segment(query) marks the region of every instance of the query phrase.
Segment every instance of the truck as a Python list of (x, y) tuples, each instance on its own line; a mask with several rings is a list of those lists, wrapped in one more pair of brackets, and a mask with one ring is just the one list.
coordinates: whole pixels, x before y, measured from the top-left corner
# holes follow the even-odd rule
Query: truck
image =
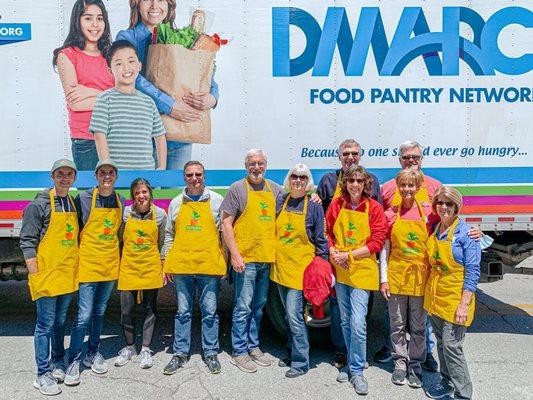
[[(533, 124), (533, 13), (530, 0), (495, 0), (490, 2), (458, 0), (451, 5), (444, 0), (399, 2), (392, 0), (351, 1), (271, 0), (183, 0), (178, 3), (176, 26), (186, 26), (194, 9), (206, 10), (206, 29), (230, 40), (217, 54), (215, 75), (221, 92), (218, 104), (211, 114), (212, 126), (211, 144), (193, 144), (192, 157), (206, 164), (208, 185), (223, 193), (232, 182), (244, 176), (243, 161), (247, 148), (262, 148), (268, 156), (268, 177), (281, 183), (288, 169), (300, 161), (310, 166), (316, 183), (324, 173), (339, 167), (337, 145), (346, 138), (355, 138), (362, 145), (362, 163), (384, 183), (398, 172), (398, 144), (413, 139), (424, 145), (423, 172), (459, 189), (464, 198), (462, 217), (496, 239), (483, 262), (484, 272), (495, 277), (502, 276), (501, 261), (512, 267), (533, 256), (533, 173), (531, 128)], [(0, 280), (25, 279), (26, 271), (18, 243), (22, 212), (38, 190), (51, 185), (49, 169), (54, 159), (70, 156), (70, 142), (65, 101), (58, 76), (52, 67), (52, 51), (64, 42), (74, 1), (40, 2), (22, 0), (0, 4), (0, 77), (2, 140), (0, 151)], [(126, 189), (134, 178), (142, 175), (153, 183), (157, 204), (165, 209), (183, 185), (180, 171), (120, 171), (118, 185)], [(112, 35), (127, 27), (129, 16), (128, 1), (112, 0), (106, 2)], [(268, 308), (277, 328), (283, 331), (279, 300), (272, 291)], [(86, 189), (95, 183), (92, 171), (80, 171), (75, 186)], [(306, 319), (310, 327), (327, 327), (330, 318), (319, 320), (306, 311)]]

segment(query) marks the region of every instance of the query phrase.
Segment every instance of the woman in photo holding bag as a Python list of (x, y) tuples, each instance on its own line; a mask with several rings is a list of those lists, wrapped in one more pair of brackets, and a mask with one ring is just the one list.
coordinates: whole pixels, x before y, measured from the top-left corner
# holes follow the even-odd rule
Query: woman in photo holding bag
[[(154, 101), (160, 113), (189, 124), (199, 121), (201, 117), (201, 111), (205, 111), (215, 107), (218, 100), (218, 86), (214, 79), (211, 80), (210, 92), (199, 92), (187, 93), (180, 99), (176, 99), (156, 87), (145, 78), (147, 63), (148, 48), (151, 41), (153, 29), (161, 23), (168, 23), (173, 27), (176, 14), (176, 0), (130, 0), (130, 20), (128, 29), (120, 31), (117, 35), (116, 40), (127, 40), (135, 46), (142, 65), (142, 70), (136, 81), (136, 89), (150, 96)], [(191, 159), (192, 149), (192, 143), (175, 141), (167, 137), (167, 169), (182, 169), (185, 163)]]
[(271, 269), (270, 276), (271, 280), (277, 283), (279, 294), (285, 310), (288, 341), (287, 346), (287, 358), (279, 361), (279, 367), (290, 367), (284, 376), (292, 378), (304, 375), (309, 369), (309, 339), (304, 317), (303, 275), (306, 268), (313, 260), (315, 255), (328, 260), (328, 244), (324, 234), (324, 213), (321, 205), (310, 201), (307, 192), (314, 188), (311, 172), (305, 164), (296, 164), (288, 173), (284, 182), (284, 189), (291, 191), (277, 198), (276, 241), (276, 262)]

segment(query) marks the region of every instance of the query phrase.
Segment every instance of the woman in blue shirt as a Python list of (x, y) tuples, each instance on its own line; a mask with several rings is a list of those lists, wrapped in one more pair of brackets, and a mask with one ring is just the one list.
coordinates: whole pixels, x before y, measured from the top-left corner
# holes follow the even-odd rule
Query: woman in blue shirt
[[(189, 93), (181, 99), (175, 99), (157, 88), (145, 78), (147, 55), (153, 29), (160, 23), (169, 23), (174, 26), (176, 11), (176, 0), (130, 0), (130, 20), (128, 29), (120, 31), (117, 35), (116, 40), (127, 40), (135, 46), (143, 68), (136, 81), (136, 88), (153, 99), (160, 113), (170, 116), (182, 122), (193, 122), (200, 119), (199, 111), (211, 109), (216, 106), (218, 99), (218, 85), (212, 78), (210, 93)], [(192, 144), (183, 142), (167, 141), (167, 169), (182, 169), (184, 164), (190, 160), (192, 152)]]
[(426, 244), (431, 271), (426, 286), (424, 306), (430, 318), (434, 333), (437, 339), (437, 347), (440, 364), (441, 382), (428, 389), (425, 393), (431, 398), (450, 397), (455, 390), (455, 398), (472, 399), (472, 385), (465, 356), (462, 347), (467, 327), (472, 323), (475, 306), (475, 293), (480, 274), (481, 248), (479, 242), (469, 237), (468, 233), (469, 229), (468, 225), (458, 217), (462, 204), (461, 194), (454, 188), (443, 186), (435, 191), (432, 201), (432, 209), (440, 218), (440, 222)]

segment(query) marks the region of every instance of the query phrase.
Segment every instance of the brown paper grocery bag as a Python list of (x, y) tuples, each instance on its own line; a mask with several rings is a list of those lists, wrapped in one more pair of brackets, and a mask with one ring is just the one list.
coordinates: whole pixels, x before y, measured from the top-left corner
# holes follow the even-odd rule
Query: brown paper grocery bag
[[(146, 78), (159, 89), (176, 99), (181, 99), (184, 94), (191, 92), (210, 92), (211, 83), (214, 65), (215, 52), (200, 50), (189, 50), (180, 45), (161, 44), (149, 45), (147, 60)], [(211, 131), (210, 110), (200, 112), (200, 120), (192, 123), (186, 123), (162, 114), (167, 139), (173, 141), (207, 144), (211, 143)]]

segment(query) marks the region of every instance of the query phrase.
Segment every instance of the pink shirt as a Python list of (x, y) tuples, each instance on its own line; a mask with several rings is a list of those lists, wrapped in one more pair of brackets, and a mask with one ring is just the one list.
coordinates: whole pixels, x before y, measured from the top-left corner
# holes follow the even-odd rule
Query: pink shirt
[[(102, 55), (96, 56), (92, 56), (85, 53), (80, 49), (76, 47), (67, 47), (61, 51), (71, 62), (75, 69), (78, 83), (87, 87), (104, 91), (114, 86), (114, 78), (109, 70), (105, 59)], [(92, 111), (74, 111), (67, 106), (69, 114), (69, 121), (70, 135), (72, 139), (83, 139), (94, 140), (94, 136), (88, 132)]]
[[(394, 209), (394, 213), (396, 213), (396, 207), (391, 206), (392, 201), (397, 188), (397, 185), (395, 179), (391, 179), (382, 185), (382, 191), (383, 207), (385, 211), (392, 208)], [(427, 188), (429, 196), (429, 200), (431, 201), (434, 193), (438, 187), (442, 186), (441, 182), (427, 175), (424, 175), (425, 181)], [(429, 215), (431, 211), (431, 205), (425, 205), (424, 203), (423, 207), (426, 215)]]
[[(400, 215), (401, 219), (415, 221), (421, 218), (419, 210), (415, 202), (410, 209), (406, 209), (402, 208), (400, 211)], [(422, 207), (422, 210), (427, 218), (426, 225), (428, 232), (432, 232), (432, 227), (439, 221), (439, 217), (431, 212), (431, 207)], [(388, 230), (388, 234), (389, 240), (392, 228), (397, 218), (397, 211), (396, 207), (391, 207), (385, 211), (385, 215), (387, 220)]]

